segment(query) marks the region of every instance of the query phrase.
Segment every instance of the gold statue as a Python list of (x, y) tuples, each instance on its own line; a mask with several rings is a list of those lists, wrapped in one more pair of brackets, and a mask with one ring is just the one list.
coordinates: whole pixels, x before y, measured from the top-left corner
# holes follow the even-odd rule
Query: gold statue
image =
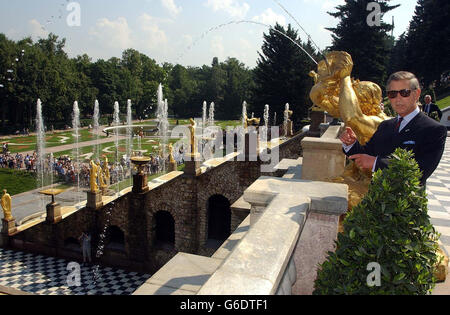
[(108, 164), (108, 157), (106, 155), (102, 155), (102, 158), (103, 156), (105, 160), (103, 166), (103, 172), (105, 179), (106, 183), (109, 183), (110, 178), (110, 174)]
[(106, 186), (104, 178), (104, 174), (99, 161), (98, 161), (96, 165), (97, 165), (98, 171), (98, 175), (100, 189), (101, 188), (107, 187)]
[(3, 209), (4, 217), (5, 221), (9, 221), (13, 220), (11, 209), (12, 209), (12, 200), (10, 195), (8, 194), (6, 189), (4, 189), (3, 192), (4, 193), (2, 197), (0, 202)]
[(244, 123), (244, 128), (247, 129), (249, 125), (250, 126), (259, 126), (260, 124), (260, 118), (250, 118), (250, 120), (246, 114), (245, 113), (244, 119), (245, 125)]
[(98, 192), (98, 183), (97, 185), (98, 169), (99, 168), (91, 159), (90, 164), (91, 167), (90, 172), (90, 189), (92, 193), (94, 193)]
[(327, 62), (324, 60), (318, 64), (318, 72), (311, 71), (309, 74), (314, 80), (315, 84), (310, 93), (311, 100), (334, 117), (342, 119), (346, 125), (352, 128), (355, 132), (359, 141), (363, 146), (372, 137), (381, 122), (390, 118), (380, 109), (380, 104), (382, 100), (382, 89), (376, 84), (371, 82), (355, 80), (351, 78), (351, 74), (353, 67), (353, 62), (351, 57), (348, 53), (341, 51), (334, 51), (326, 54)]
[(192, 155), (196, 155), (197, 151), (197, 146), (195, 137), (196, 123), (193, 118), (190, 119), (190, 124), (189, 128), (190, 132), (190, 136), (191, 152)]
[(173, 151), (173, 146), (171, 142), (169, 145), (169, 162), (172, 163), (176, 163), (174, 158)]

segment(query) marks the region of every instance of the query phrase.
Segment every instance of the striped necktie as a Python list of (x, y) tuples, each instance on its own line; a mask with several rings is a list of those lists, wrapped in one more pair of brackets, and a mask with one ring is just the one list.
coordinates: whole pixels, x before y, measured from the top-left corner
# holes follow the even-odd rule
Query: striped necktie
[(403, 120), (403, 117), (400, 117), (397, 122), (396, 127), (396, 131), (399, 131), (400, 126)]

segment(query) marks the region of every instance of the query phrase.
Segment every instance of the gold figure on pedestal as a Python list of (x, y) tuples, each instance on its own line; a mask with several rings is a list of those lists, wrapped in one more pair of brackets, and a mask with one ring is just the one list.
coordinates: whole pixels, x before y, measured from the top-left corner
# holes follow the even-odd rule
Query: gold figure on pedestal
[(106, 184), (105, 183), (103, 171), (101, 167), (100, 162), (97, 162), (98, 174), (99, 184), (100, 188), (102, 188), (106, 187)]
[(12, 209), (12, 200), (10, 195), (8, 194), (6, 189), (4, 189), (3, 192), (4, 193), (2, 197), (0, 202), (3, 209), (4, 217), (5, 221), (9, 221), (13, 220), (11, 209)]
[(172, 163), (176, 163), (175, 158), (174, 160), (173, 150), (173, 146), (170, 142), (169, 147), (169, 162)]
[(197, 146), (195, 137), (196, 123), (193, 118), (190, 119), (190, 124), (189, 128), (190, 132), (190, 136), (191, 154), (192, 156), (196, 155), (197, 151)]
[(355, 80), (351, 78), (351, 74), (353, 67), (353, 62), (351, 57), (348, 53), (341, 51), (333, 51), (326, 55), (328, 64), (323, 60), (318, 65), (318, 72), (311, 71), (309, 75), (314, 79), (315, 84), (310, 93), (311, 100), (335, 118), (341, 118), (347, 126), (351, 127), (357, 135), (359, 142), (363, 145), (372, 137), (381, 122), (389, 118), (385, 113), (381, 111), (380, 104), (382, 100), (382, 89), (376, 84), (371, 82)]
[[(351, 127), (355, 132), (359, 142), (363, 145), (370, 140), (381, 122), (390, 118), (381, 110), (380, 106), (382, 99), (382, 89), (376, 84), (371, 82), (355, 80), (351, 78), (351, 74), (353, 67), (353, 61), (351, 57), (348, 53), (341, 51), (333, 51), (326, 55), (327, 61), (323, 60), (318, 65), (317, 73), (312, 70), (309, 75), (314, 79), (315, 84), (310, 93), (310, 97), (313, 102), (331, 115), (336, 118), (341, 118), (345, 123), (345, 125)], [(352, 209), (363, 197), (367, 193), (369, 184), (371, 179), (371, 172), (359, 170), (353, 162), (346, 167), (343, 175), (329, 180), (333, 182), (344, 183), (349, 186), (349, 209)]]
[(110, 181), (110, 174), (108, 164), (108, 157), (105, 155), (103, 155), (105, 162), (104, 160), (103, 168), (103, 172), (105, 179), (106, 184), (107, 186)]
[(260, 125), (260, 118), (250, 118), (250, 120), (246, 114), (245, 113), (244, 120), (245, 124), (244, 125), (245, 130), (247, 130), (248, 126), (255, 126), (255, 127)]
[(98, 169), (99, 168), (91, 159), (90, 164), (91, 167), (90, 172), (90, 190), (93, 194), (94, 193), (98, 192), (98, 183), (97, 185)]

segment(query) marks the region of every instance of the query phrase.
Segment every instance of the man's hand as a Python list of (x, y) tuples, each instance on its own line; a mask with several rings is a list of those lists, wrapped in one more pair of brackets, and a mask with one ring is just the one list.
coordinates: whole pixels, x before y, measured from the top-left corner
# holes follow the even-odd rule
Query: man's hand
[(346, 146), (354, 144), (357, 140), (356, 134), (355, 133), (350, 127), (346, 127), (346, 130), (341, 134), (340, 139)]
[(354, 160), (356, 164), (359, 168), (372, 170), (375, 162), (376, 161), (376, 157), (371, 156), (364, 154), (356, 154), (351, 156), (348, 158)]

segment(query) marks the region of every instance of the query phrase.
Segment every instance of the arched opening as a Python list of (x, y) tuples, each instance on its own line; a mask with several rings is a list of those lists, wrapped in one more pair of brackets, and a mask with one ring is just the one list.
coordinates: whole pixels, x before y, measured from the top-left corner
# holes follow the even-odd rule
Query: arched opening
[(64, 248), (73, 251), (81, 251), (81, 247), (80, 243), (77, 239), (73, 237), (70, 237), (64, 240)]
[(210, 197), (207, 204), (208, 214), (208, 242), (212, 245), (212, 241), (216, 241), (215, 246), (220, 245), (224, 241), (230, 236), (231, 226), (231, 214), (230, 203), (228, 199), (221, 195), (215, 195)]
[(106, 240), (105, 245), (106, 243), (105, 249), (119, 251), (125, 251), (125, 240), (124, 233), (119, 227), (115, 226), (109, 226), (106, 232)]
[(172, 216), (169, 212), (165, 211), (159, 211), (154, 215), (155, 229), (155, 247), (162, 249), (173, 249), (175, 245), (175, 222)]

